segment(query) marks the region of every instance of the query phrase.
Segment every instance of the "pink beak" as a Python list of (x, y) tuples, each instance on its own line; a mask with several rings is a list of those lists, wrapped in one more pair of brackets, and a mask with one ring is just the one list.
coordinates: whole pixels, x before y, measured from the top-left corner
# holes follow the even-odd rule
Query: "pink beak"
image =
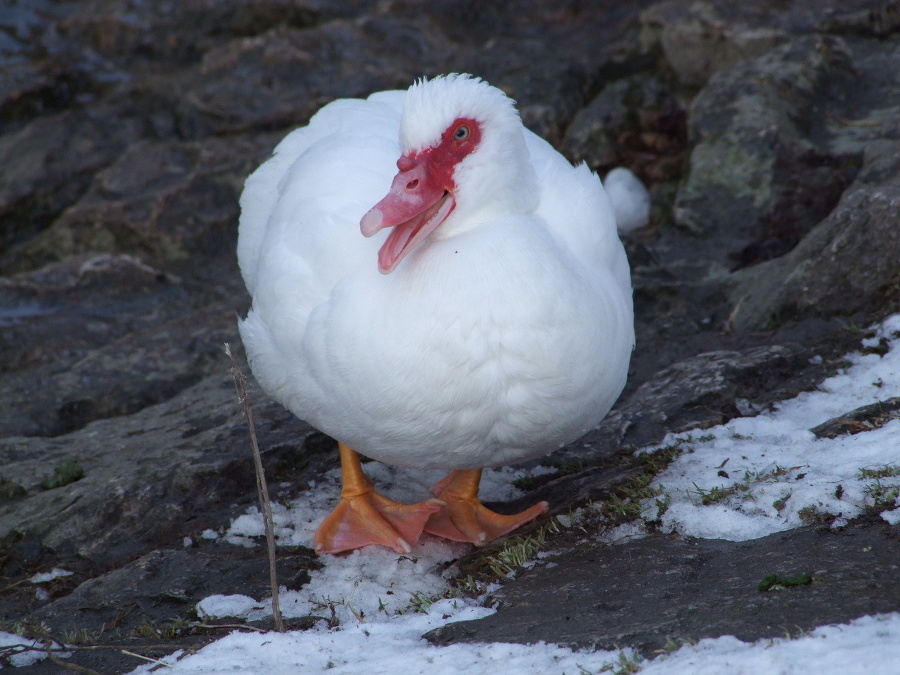
[(414, 159), (404, 156), (396, 162), (400, 172), (394, 177), (389, 193), (362, 217), (360, 224), (361, 233), (368, 238), (384, 228), (394, 228), (379, 251), (378, 258), (379, 271), (385, 274), (392, 272), (403, 258), (413, 250), (443, 222), (454, 208), (455, 203), (449, 190), (434, 179), (433, 172), (429, 172), (427, 158)]

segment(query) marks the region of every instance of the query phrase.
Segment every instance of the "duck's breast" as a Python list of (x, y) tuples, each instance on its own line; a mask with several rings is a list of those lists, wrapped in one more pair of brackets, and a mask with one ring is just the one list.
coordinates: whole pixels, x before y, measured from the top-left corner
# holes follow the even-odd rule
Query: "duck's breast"
[(365, 269), (340, 281), (329, 298), (312, 312), (296, 357), (304, 362), (309, 385), (288, 405), (303, 418), (369, 456), (393, 463), (436, 468), (461, 468), (504, 464), (541, 456), (589, 431), (606, 413), (623, 387), (631, 346), (630, 301), (617, 292), (614, 277), (602, 270), (587, 276), (572, 273), (572, 262), (535, 218), (520, 218), (475, 229), (451, 240), (437, 241), (410, 256), (408, 263), (387, 277)]

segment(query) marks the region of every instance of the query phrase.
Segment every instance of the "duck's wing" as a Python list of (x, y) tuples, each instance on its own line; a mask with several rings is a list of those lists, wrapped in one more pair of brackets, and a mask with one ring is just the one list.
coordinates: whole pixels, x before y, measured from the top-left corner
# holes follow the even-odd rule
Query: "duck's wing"
[[(247, 180), (240, 200), (241, 212), (237, 251), (239, 266), (249, 293), (255, 294), (263, 264), (264, 246), (277, 247), (292, 241), (302, 243), (297, 255), (318, 262), (314, 241), (336, 230), (354, 230), (359, 240), (358, 221), (390, 184), (395, 168), (394, 163), (398, 155), (397, 140), (400, 114), (404, 92), (391, 91), (375, 94), (366, 99), (339, 99), (325, 106), (310, 120), (309, 124), (290, 133), (275, 149), (271, 158), (257, 169)], [(310, 248), (303, 250), (302, 241), (311, 233)]]
[(546, 141), (526, 130), (526, 141), (541, 191), (540, 202), (535, 214), (546, 223), (548, 230), (559, 245), (587, 270), (609, 270), (622, 292), (631, 294), (631, 286), (629, 266), (617, 230), (613, 206), (599, 179), (584, 163), (574, 167)]
[(265, 390), (297, 414), (305, 414), (305, 400), (323, 397), (309, 371), (307, 329), (317, 310), (325, 308), (343, 279), (368, 270), (377, 275), (377, 251), (383, 237), (364, 238), (359, 229), (360, 218), (389, 188), (396, 166), (401, 95), (381, 94), (366, 100), (341, 100), (333, 102), (316, 114), (307, 126), (293, 132), (281, 142), (270, 159), (248, 178), (241, 200), (242, 213), (239, 227), (238, 261), (253, 304), (246, 318), (238, 325), (254, 374)]

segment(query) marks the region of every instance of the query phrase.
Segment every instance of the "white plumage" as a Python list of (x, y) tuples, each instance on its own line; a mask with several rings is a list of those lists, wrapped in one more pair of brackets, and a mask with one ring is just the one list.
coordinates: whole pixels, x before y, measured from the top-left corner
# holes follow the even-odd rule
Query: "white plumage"
[[(518, 462), (542, 456), (580, 437), (600, 422), (624, 387), (634, 337), (629, 267), (617, 233), (612, 207), (599, 179), (585, 166), (573, 167), (547, 143), (524, 128), (511, 101), (499, 90), (469, 76), (450, 76), (417, 83), (408, 91), (381, 92), (363, 100), (338, 100), (322, 108), (305, 127), (288, 134), (268, 161), (247, 180), (242, 205), (237, 259), (254, 304), (240, 330), (252, 369), (262, 387), (299, 417), (365, 455), (389, 463), (426, 468), (465, 469)], [(400, 158), (438, 147), (443, 133), (459, 119), (475, 120), (482, 135), (477, 147), (453, 167), (452, 211), (436, 230), (385, 273), (379, 271), (379, 249), (386, 241), (387, 229), (367, 238), (360, 233), (360, 221), (391, 187)]]
[(651, 207), (650, 197), (643, 183), (629, 170), (623, 167), (617, 167), (610, 171), (603, 181), (604, 187), (611, 201), (619, 233), (629, 233), (647, 224)]

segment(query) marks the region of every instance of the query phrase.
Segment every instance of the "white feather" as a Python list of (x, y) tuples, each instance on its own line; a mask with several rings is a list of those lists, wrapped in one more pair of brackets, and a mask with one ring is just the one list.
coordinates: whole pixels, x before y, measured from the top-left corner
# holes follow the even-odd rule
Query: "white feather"
[(651, 203), (649, 193), (641, 181), (629, 169), (622, 167), (617, 167), (609, 172), (603, 182), (606, 191), (610, 199), (616, 219), (618, 230), (622, 233), (627, 233), (645, 226), (649, 220)]

